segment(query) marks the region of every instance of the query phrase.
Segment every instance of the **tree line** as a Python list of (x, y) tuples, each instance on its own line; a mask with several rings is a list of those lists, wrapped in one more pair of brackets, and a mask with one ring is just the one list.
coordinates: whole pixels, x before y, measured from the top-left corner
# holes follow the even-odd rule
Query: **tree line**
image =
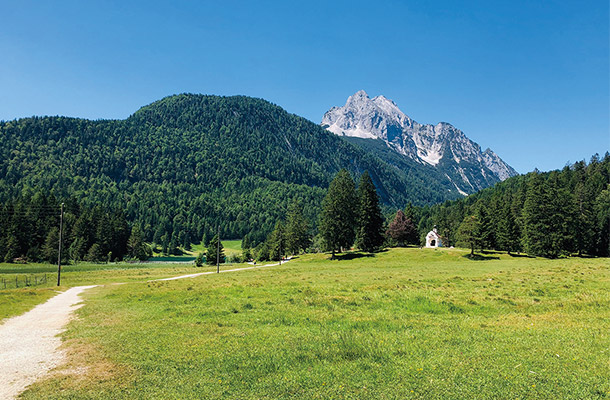
[[(120, 210), (108, 210), (98, 206), (89, 208), (83, 206), (73, 199), (65, 200), (62, 225), (62, 260), (75, 262), (84, 261), (98, 262), (131, 259), (144, 260), (152, 255), (150, 247), (145, 244), (142, 234), (137, 226), (130, 228), (124, 212)], [(46, 262), (53, 263), (58, 262), (60, 233), (61, 203), (52, 195), (48, 195), (43, 192), (38, 192), (31, 196), (15, 198), (0, 205), (0, 260), (6, 262)]]
[(559, 170), (543, 173), (536, 171), (512, 178), (461, 200), (448, 202), (438, 205), (418, 209), (421, 227), (438, 224), (440, 233), (448, 245), (459, 245), (471, 248), (472, 253), (476, 248), (511, 252), (524, 252), (530, 255), (554, 258), (566, 255), (610, 256), (610, 156), (607, 152), (601, 160), (596, 154), (588, 164), (582, 160)]
[[(395, 213), (383, 213), (379, 194), (369, 173), (365, 170), (356, 185), (349, 170), (342, 169), (335, 175), (319, 205), (320, 212), (312, 223), (300, 196), (284, 199), (285, 208), (279, 214), (272, 230), (263, 237), (253, 229), (242, 238), (242, 258), (232, 261), (273, 260), (307, 251), (329, 251), (332, 258), (337, 253), (354, 247), (370, 253), (387, 246), (423, 245), (426, 233), (436, 224), (446, 246), (464, 246), (474, 250), (498, 250), (554, 258), (566, 255), (610, 256), (610, 156), (607, 152), (603, 159), (595, 155), (588, 164), (581, 161), (557, 171), (542, 173), (538, 171), (512, 178), (463, 199), (428, 207), (418, 207), (410, 204)], [(63, 247), (62, 258), (74, 261), (107, 261), (148, 258), (152, 253), (138, 222), (130, 224), (124, 210), (85, 206), (72, 198), (65, 200)], [(0, 259), (6, 262), (22, 260), (56, 262), (58, 253), (60, 200), (44, 191), (32, 193), (26, 193), (0, 204)], [(182, 237), (179, 219), (171, 229), (178, 235), (154, 234), (152, 243), (168, 252), (173, 248), (189, 246), (199, 241), (189, 236), (181, 242), (174, 237)], [(200, 240), (208, 247), (208, 262), (214, 261), (219, 238), (216, 234), (208, 243), (205, 232)], [(209, 231), (213, 232), (214, 225), (209, 224)]]

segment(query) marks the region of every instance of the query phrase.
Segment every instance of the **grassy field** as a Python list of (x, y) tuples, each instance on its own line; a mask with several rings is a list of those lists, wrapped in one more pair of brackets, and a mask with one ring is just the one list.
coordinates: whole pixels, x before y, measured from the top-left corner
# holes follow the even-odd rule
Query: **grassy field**
[[(21, 314), (61, 291), (73, 286), (122, 282), (141, 282), (154, 279), (206, 271), (213, 267), (194, 268), (192, 264), (123, 263), (99, 264), (84, 263), (62, 267), (61, 286), (57, 288), (57, 266), (46, 264), (29, 264), (21, 265), (0, 263), (0, 282), (7, 281), (11, 286), (5, 290), (0, 285), (0, 319)], [(15, 289), (15, 278), (18, 278), (19, 284), (23, 284), (24, 276), (28, 276), (32, 282), (35, 275), (40, 279), (45, 273), (47, 277), (47, 283), (34, 286)], [(228, 265), (224, 268), (234, 267)]]
[[(179, 262), (194, 261), (199, 253), (206, 253), (206, 247), (202, 244), (195, 244), (191, 246), (191, 250), (181, 250), (185, 253), (181, 256), (165, 256), (159, 252), (153, 251), (153, 256), (150, 261), (163, 262)], [(224, 253), (226, 257), (230, 257), (240, 255), (242, 254), (241, 243), (241, 239), (237, 239), (233, 240), (220, 240), (224, 248)]]
[[(242, 253), (241, 244), (241, 239), (235, 240), (220, 240), (224, 248), (224, 252), (226, 256), (240, 255)], [(198, 244), (192, 246), (191, 254), (195, 256), (201, 252), (205, 252), (206, 250), (202, 244)]]
[(101, 286), (86, 293), (86, 304), (64, 334), (70, 361), (50, 378), (36, 383), (23, 396), (27, 399), (80, 399), (319, 398), (399, 399), (408, 398), (463, 398), (482, 399), (526, 398), (575, 399), (610, 398), (610, 259), (582, 259), (549, 260), (491, 254), (476, 261), (468, 259), (462, 250), (395, 249), (369, 257), (348, 254), (343, 260), (329, 261), (327, 255), (309, 255), (276, 267), (174, 281)]

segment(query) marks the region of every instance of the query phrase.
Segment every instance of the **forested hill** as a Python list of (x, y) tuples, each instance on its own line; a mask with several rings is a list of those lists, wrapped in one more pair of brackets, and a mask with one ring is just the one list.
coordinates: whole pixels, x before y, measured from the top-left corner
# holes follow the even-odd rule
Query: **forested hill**
[(537, 171), (524, 175), (510, 178), (503, 182), (460, 200), (447, 202), (420, 210), (420, 232), (426, 232), (436, 223), (448, 246), (455, 244), (483, 249), (491, 249), (526, 253), (530, 255), (552, 257), (575, 253), (587, 255), (610, 256), (610, 156), (607, 152), (601, 160), (596, 154), (588, 164), (582, 161), (559, 170), (543, 173)]
[(128, 220), (139, 226), (147, 239), (157, 242), (173, 240), (179, 244), (198, 241), (205, 233), (209, 235), (220, 224), (222, 237), (242, 237), (250, 232), (254, 241), (263, 239), (293, 199), (300, 199), (308, 218), (314, 220), (326, 188), (335, 173), (344, 166), (355, 175), (368, 169), (384, 204), (401, 207), (410, 201), (421, 205), (434, 203), (459, 196), (422, 170), (402, 171), (305, 119), (289, 113), (267, 101), (240, 96), (226, 97), (182, 94), (165, 98), (141, 109), (125, 120), (94, 121), (62, 117), (36, 117), (0, 123), (0, 200), (29, 196), (39, 190), (48, 190), (59, 199), (73, 198), (85, 205), (124, 210)]

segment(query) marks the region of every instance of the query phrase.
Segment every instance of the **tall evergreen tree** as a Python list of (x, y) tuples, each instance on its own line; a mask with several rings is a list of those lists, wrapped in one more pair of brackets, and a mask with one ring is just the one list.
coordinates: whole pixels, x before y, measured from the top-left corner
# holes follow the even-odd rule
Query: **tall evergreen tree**
[(152, 255), (152, 252), (150, 248), (144, 241), (139, 227), (135, 226), (132, 229), (131, 234), (127, 242), (128, 256), (134, 259), (142, 261), (149, 259)]
[(269, 259), (277, 261), (285, 256), (287, 249), (287, 245), (285, 228), (282, 222), (278, 221), (275, 226), (267, 241), (269, 250)]
[[(42, 249), (42, 254), (45, 260), (50, 263), (56, 263), (58, 258), (59, 231), (59, 228), (54, 227), (49, 230), (44, 245)], [(62, 255), (63, 257), (63, 250)]]
[(524, 225), (523, 238), (523, 244), (527, 253), (533, 255), (554, 258), (558, 256), (562, 249), (562, 245), (564, 242), (564, 234), (562, 226), (561, 216), (556, 210), (558, 195), (557, 188), (550, 184), (548, 180), (543, 179), (540, 173), (535, 172), (531, 174), (527, 183), (527, 193), (524, 205), (523, 214)]
[(505, 196), (503, 203), (502, 208), (499, 214), (497, 233), (497, 248), (500, 250), (507, 251), (509, 255), (512, 252), (518, 251), (520, 247), (520, 237), (517, 223), (512, 211), (512, 202), (509, 197)]
[(224, 264), (225, 260), (224, 248), (221, 241), (219, 245), (219, 238), (216, 234), (210, 241), (206, 253), (206, 260), (207, 264), (214, 265), (217, 261), (217, 256), (218, 248), (220, 249), (218, 255), (219, 253), (219, 262)]
[(417, 210), (410, 201), (404, 209), (404, 214), (407, 221), (408, 228), (407, 232), (407, 236), (404, 243), (415, 245), (419, 244), (419, 236), (417, 227), (419, 223), (417, 212)]
[[(19, 247), (17, 237), (13, 234), (9, 234), (6, 239), (4, 245), (4, 262), (13, 263), (13, 259), (18, 257), (19, 253)], [(50, 252), (45, 255), (51, 257)], [(55, 257), (58, 251), (55, 250)]]
[(606, 189), (601, 192), (597, 197), (595, 203), (595, 208), (598, 230), (596, 250), (597, 255), (606, 257), (610, 256), (610, 183)]
[(489, 210), (489, 202), (487, 202), (479, 205), (476, 211), (477, 231), (475, 234), (478, 239), (477, 242), (481, 250), (486, 249), (491, 249), (495, 248), (495, 231), (492, 216)]
[(355, 185), (348, 171), (342, 168), (337, 174), (331, 183), (326, 196), (323, 200), (319, 226), (320, 232), (328, 248), (332, 253), (334, 259), (336, 251), (350, 248), (354, 242), (355, 236), (357, 212), (357, 197), (355, 191)]
[(303, 215), (302, 206), (299, 201), (293, 201), (290, 206), (287, 213), (286, 228), (286, 243), (287, 251), (291, 254), (298, 254), (310, 246), (311, 241), (309, 224)]
[(356, 242), (356, 246), (360, 249), (366, 252), (371, 252), (377, 250), (382, 246), (384, 241), (383, 228), (384, 221), (379, 204), (379, 198), (375, 187), (367, 170), (362, 175), (358, 187), (358, 222)]
[(474, 256), (474, 249), (480, 247), (481, 238), (478, 236), (480, 232), (480, 223), (475, 215), (466, 216), (460, 225), (458, 229), (458, 237), (461, 243), (466, 244), (471, 250), (470, 256)]

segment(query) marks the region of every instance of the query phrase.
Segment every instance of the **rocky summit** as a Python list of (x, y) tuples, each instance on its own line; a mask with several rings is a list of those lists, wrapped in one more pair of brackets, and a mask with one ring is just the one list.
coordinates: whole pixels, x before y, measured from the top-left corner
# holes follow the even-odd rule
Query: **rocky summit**
[(490, 149), (482, 151), (480, 146), (468, 138), (462, 131), (447, 123), (441, 122), (435, 125), (424, 125), (415, 121), (401, 111), (393, 101), (383, 96), (371, 98), (362, 90), (349, 97), (344, 106), (331, 108), (323, 117), (322, 124), (326, 129), (340, 136), (383, 141), (392, 150), (419, 163), (432, 166), (449, 179), (458, 191), (463, 194), (469, 194), (516, 175), (518, 173)]

